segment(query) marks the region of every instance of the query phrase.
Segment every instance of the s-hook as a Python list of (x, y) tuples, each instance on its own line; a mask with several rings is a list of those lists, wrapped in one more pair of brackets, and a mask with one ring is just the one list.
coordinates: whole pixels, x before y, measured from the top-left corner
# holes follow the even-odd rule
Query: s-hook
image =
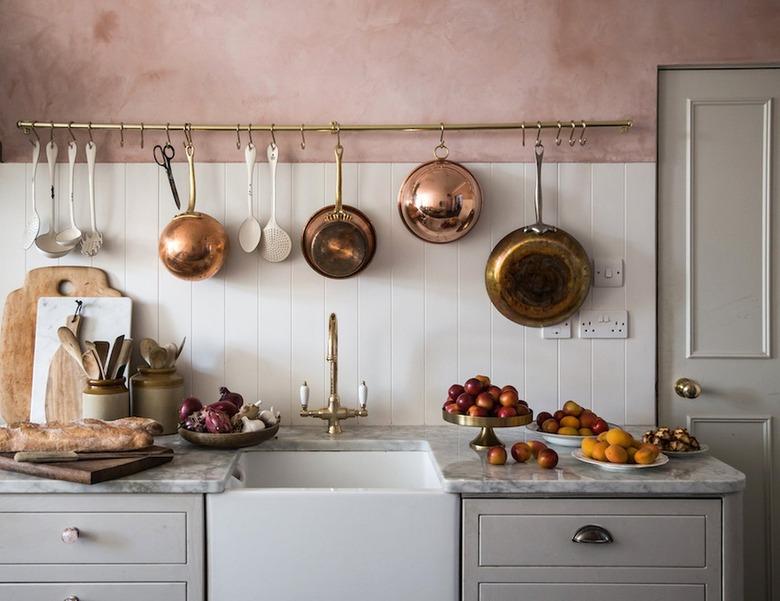
[(561, 142), (560, 134), (561, 134), (562, 125), (560, 121), (558, 121), (557, 124), (557, 131), (556, 136), (554, 141), (556, 146), (560, 146)]
[(252, 125), (250, 122), (247, 127), (247, 131), (249, 140), (249, 146), (252, 147), (254, 146), (252, 135)]
[(237, 150), (241, 150), (240, 130), (240, 124), (236, 124), (236, 130), (235, 128), (237, 138), (236, 142), (236, 146)]
[(571, 121), (571, 131), (568, 142), (571, 148), (572, 147), (576, 144), (576, 141), (574, 137), (576, 132), (576, 125), (574, 121)]
[(77, 140), (75, 136), (72, 131), (72, 121), (70, 121), (67, 126), (68, 132), (71, 138), (72, 142), (77, 142)]
[(304, 131), (304, 124), (302, 123), (300, 127), (301, 142), (300, 145), (301, 150), (305, 150), (306, 146), (306, 143)]
[(275, 150), (277, 147), (277, 143), (275, 137), (275, 124), (272, 123), (270, 127), (270, 133), (272, 140), (272, 145)]
[(535, 142), (535, 146), (541, 146), (542, 144), (541, 139), (542, 125), (540, 121), (537, 121), (537, 134)]
[(583, 119), (582, 123), (581, 121), (582, 129), (581, 133), (579, 137), (579, 143), (580, 145), (584, 145), (587, 143), (587, 139), (583, 136), (585, 136), (586, 128), (586, 123)]
[(120, 122), (120, 147), (124, 148), (125, 143), (124, 136), (124, 122)]
[(445, 160), (448, 156), (449, 150), (445, 143), (444, 136), (445, 126), (444, 122), (440, 122), (440, 140), (438, 145), (434, 149), (434, 157), (438, 160)]
[(143, 149), (144, 147), (144, 125), (142, 121), (140, 124), (140, 148)]

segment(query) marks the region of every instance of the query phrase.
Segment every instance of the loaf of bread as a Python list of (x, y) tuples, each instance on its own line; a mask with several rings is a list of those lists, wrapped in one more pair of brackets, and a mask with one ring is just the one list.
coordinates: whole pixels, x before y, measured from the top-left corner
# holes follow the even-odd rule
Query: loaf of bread
[(22, 422), (0, 428), (0, 452), (39, 451), (66, 451), (89, 452), (125, 451), (147, 447), (153, 445), (153, 435), (162, 433), (162, 426), (152, 419), (131, 417), (107, 422), (96, 419), (84, 419), (67, 423), (50, 422), (46, 424)]

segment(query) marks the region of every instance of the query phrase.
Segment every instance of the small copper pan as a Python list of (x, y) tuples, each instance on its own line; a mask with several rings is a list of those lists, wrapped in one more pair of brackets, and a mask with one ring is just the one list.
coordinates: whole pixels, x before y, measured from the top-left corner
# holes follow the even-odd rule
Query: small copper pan
[(376, 233), (368, 217), (358, 209), (342, 203), (342, 164), (343, 148), (339, 142), (335, 150), (337, 173), (337, 187), (335, 204), (324, 207), (312, 216), (305, 227), (302, 237), (302, 251), (307, 262), (315, 271), (326, 277), (337, 279), (345, 278), (355, 275), (364, 269), (373, 258), (376, 248)]

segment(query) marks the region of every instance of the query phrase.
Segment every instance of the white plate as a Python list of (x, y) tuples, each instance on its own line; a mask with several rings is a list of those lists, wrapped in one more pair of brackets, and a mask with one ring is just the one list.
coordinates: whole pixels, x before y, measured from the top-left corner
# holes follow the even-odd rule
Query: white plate
[(660, 453), (653, 464), (621, 464), (604, 462), (585, 457), (579, 449), (572, 451), (571, 455), (576, 459), (582, 462), (594, 465), (606, 471), (623, 472), (629, 472), (641, 469), (659, 467), (668, 463), (669, 459), (665, 454)]
[[(546, 433), (540, 430), (536, 422), (531, 422), (525, 427), (528, 429), (541, 435), (543, 439), (554, 445), (572, 447), (581, 447), (581, 441), (586, 438), (596, 438), (597, 435), (586, 436), (564, 435)], [(620, 428), (616, 424), (608, 423), (610, 428)]]
[(700, 442), (700, 449), (692, 451), (663, 451), (663, 453), (672, 458), (685, 458), (707, 454), (709, 451), (709, 446)]

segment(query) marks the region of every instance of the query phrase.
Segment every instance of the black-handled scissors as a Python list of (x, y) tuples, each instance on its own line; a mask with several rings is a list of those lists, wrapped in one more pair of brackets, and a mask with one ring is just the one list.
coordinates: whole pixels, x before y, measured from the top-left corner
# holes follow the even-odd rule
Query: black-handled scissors
[(181, 210), (181, 204), (171, 168), (171, 161), (175, 156), (175, 148), (170, 144), (167, 143), (163, 146), (159, 145), (155, 145), (153, 151), (153, 155), (156, 163), (165, 169), (168, 179), (175, 204), (177, 209)]

